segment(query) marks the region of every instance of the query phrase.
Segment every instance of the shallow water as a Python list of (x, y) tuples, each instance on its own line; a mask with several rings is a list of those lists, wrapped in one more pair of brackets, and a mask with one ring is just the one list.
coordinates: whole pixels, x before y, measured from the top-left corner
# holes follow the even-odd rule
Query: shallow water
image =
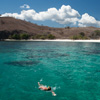
[[(58, 42), (0, 42), (0, 100), (100, 100), (100, 43), (88, 43)], [(38, 89), (37, 81), (38, 83), (40, 80), (40, 83), (49, 86), (51, 86), (57, 95), (56, 97), (52, 96), (53, 95), (49, 92), (42, 91)]]

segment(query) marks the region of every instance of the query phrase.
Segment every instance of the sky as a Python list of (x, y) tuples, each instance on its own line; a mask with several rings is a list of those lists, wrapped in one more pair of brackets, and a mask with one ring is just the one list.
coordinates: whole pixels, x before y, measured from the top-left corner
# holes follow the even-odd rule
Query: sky
[(100, 0), (0, 0), (0, 11), (1, 17), (9, 16), (12, 17), (19, 19), (24, 20), (40, 25), (48, 26), (53, 27), (68, 27), (66, 26), (75, 27), (87, 27), (89, 26), (100, 27), (100, 5)]

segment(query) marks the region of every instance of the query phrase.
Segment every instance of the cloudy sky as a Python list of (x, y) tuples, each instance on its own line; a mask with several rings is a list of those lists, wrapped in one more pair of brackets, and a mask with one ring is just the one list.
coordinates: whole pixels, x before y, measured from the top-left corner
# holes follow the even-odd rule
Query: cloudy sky
[(40, 25), (45, 25), (53, 27), (64, 27), (68, 26), (75, 27), (84, 27), (91, 26), (100, 27), (100, 8), (99, 3), (100, 5), (100, 0), (2, 0), (0, 3), (0, 9), (1, 17), (9, 16), (14, 17), (18, 19), (26, 20), (32, 22), (32, 23), (36, 23)]

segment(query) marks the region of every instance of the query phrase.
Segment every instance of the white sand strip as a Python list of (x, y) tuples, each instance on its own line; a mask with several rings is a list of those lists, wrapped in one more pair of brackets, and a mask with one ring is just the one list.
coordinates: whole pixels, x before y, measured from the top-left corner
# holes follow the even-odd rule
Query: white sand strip
[(53, 41), (57, 42), (55, 41), (60, 42), (100, 42), (100, 40), (77, 40), (65, 39), (56, 39), (52, 40), (44, 39), (46, 40), (38, 39), (32, 39), (24, 40), (20, 40), (8, 39), (3, 40), (6, 41)]

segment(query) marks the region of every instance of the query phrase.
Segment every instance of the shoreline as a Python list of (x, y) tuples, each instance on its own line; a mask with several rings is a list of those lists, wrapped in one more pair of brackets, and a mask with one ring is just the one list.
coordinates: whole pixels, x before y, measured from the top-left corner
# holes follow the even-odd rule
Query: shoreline
[[(49, 40), (49, 39), (42, 40), (42, 39), (28, 39), (28, 40), (25, 40), (23, 39), (23, 40), (15, 40), (15, 39), (4, 39), (3, 41), (30, 41), (30, 42), (33, 41), (34, 42), (34, 41), (37, 41), (37, 42), (39, 41), (42, 42), (43, 41), (49, 42), (52, 41), (52, 42), (100, 42), (100, 40), (93, 40), (92, 38), (91, 40), (71, 40), (71, 39), (54, 39), (54, 40)], [(2, 40), (1, 41), (2, 41)]]

